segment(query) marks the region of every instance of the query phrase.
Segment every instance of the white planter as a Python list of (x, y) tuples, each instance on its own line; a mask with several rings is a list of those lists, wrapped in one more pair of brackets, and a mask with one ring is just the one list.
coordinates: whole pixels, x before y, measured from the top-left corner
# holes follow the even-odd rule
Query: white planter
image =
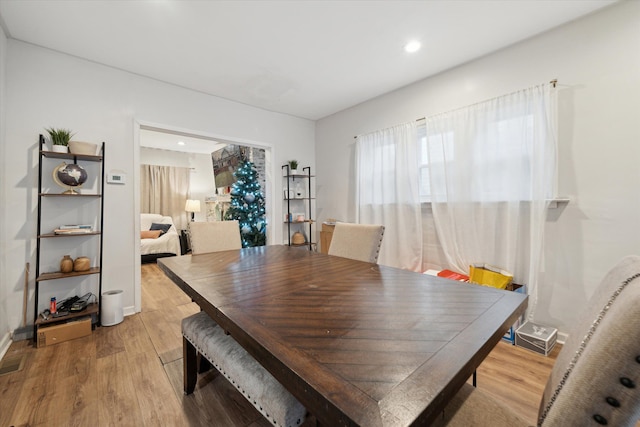
[(96, 155), (97, 151), (98, 145), (93, 143), (77, 141), (70, 141), (68, 146), (69, 150), (72, 154), (85, 155)]
[(52, 145), (52, 150), (53, 152), (62, 153), (68, 153), (68, 148), (67, 146), (59, 145)]
[(296, 169), (290, 169), (290, 175), (296, 175), (298, 174), (298, 170)]

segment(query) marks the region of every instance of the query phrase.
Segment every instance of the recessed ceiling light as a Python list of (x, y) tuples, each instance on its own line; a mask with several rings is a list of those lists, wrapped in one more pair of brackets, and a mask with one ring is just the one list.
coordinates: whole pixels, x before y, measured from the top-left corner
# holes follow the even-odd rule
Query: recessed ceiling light
[(184, 146), (185, 144), (186, 143), (182, 141), (178, 141), (178, 142), (177, 144), (181, 146)]
[(404, 50), (408, 53), (413, 53), (419, 50), (422, 44), (418, 41), (414, 40), (409, 42), (404, 46)]

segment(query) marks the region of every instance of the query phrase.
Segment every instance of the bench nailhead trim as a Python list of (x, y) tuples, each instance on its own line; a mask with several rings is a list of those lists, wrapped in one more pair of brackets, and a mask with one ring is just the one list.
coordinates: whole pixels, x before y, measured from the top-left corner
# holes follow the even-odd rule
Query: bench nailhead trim
[[(194, 342), (195, 340), (185, 333), (184, 329), (182, 332), (184, 337), (192, 344), (199, 354), (203, 356), (221, 373), (231, 382), (235, 385), (235, 381), (229, 377), (225, 371), (223, 371), (219, 364), (210, 360), (208, 356), (198, 344)], [(251, 397), (243, 390), (239, 390), (250, 402), (252, 401)], [(268, 419), (270, 418), (269, 414), (266, 414), (261, 405), (260, 408), (260, 412)], [(274, 416), (272, 423), (277, 427), (278, 427), (277, 421)], [(298, 419), (296, 422), (297, 425), (300, 425), (302, 419)], [(257, 405), (256, 400), (253, 400), (254, 406)]]

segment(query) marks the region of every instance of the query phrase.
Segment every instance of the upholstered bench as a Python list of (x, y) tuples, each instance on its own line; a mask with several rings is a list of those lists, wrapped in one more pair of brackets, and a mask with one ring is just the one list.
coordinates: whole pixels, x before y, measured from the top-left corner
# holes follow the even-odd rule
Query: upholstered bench
[(196, 365), (198, 353), (208, 361), (238, 389), (268, 421), (275, 426), (292, 427), (301, 425), (304, 421), (307, 413), (306, 408), (293, 396), (239, 344), (220, 327), (204, 312), (200, 312), (182, 320), (183, 345), (184, 387), (185, 394), (189, 394), (194, 391), (197, 380), (198, 369)]

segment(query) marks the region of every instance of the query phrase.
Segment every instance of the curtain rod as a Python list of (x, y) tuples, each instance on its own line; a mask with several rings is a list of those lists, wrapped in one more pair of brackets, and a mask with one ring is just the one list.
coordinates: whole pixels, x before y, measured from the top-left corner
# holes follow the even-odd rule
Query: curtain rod
[[(426, 120), (426, 117), (422, 117), (414, 120), (417, 122), (421, 121)], [(359, 136), (357, 135), (353, 137), (355, 139)]]
[[(558, 79), (554, 79), (549, 82), (552, 86), (554, 88), (556, 88), (558, 81)], [(417, 122), (424, 120), (426, 120), (426, 117), (422, 117), (415, 120)], [(359, 136), (357, 135), (353, 137), (355, 139)]]

